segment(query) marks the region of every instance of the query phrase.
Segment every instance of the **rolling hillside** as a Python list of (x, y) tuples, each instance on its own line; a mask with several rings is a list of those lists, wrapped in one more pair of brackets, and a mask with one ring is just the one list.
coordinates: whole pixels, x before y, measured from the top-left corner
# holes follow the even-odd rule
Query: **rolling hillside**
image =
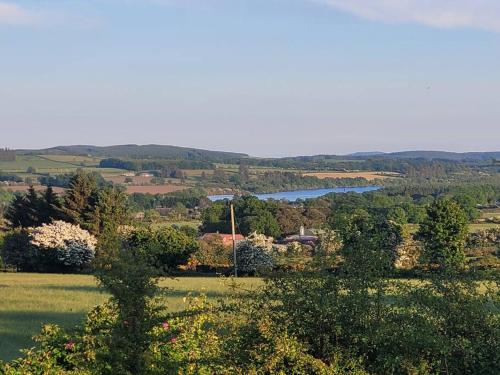
[(129, 158), (141, 158), (145, 159), (154, 158), (177, 159), (217, 161), (223, 161), (227, 159), (242, 158), (249, 157), (246, 154), (198, 149), (167, 145), (140, 145), (130, 144), (128, 145), (102, 146), (82, 145), (59, 146), (51, 148), (36, 150), (16, 150), (18, 154), (45, 155), (86, 155), (102, 157)]

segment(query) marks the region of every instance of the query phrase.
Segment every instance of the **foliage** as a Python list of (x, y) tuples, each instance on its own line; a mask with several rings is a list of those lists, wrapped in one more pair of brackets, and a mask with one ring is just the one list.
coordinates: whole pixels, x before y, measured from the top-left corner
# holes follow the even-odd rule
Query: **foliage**
[(23, 182), (23, 179), (17, 175), (15, 174), (6, 173), (1, 171), (0, 172), (0, 182)]
[(237, 247), (237, 253), (236, 257), (238, 270), (242, 273), (249, 274), (264, 273), (269, 271), (274, 267), (274, 262), (272, 252), (272, 240), (267, 239), (265, 236), (254, 233), (246, 239), (240, 242)]
[(12, 228), (21, 227), (29, 227), (39, 225), (41, 224), (41, 220), (38, 214), (38, 210), (41, 204), (40, 199), (32, 185), (26, 195), (16, 195), (5, 215), (6, 219), (10, 222)]
[(13, 267), (18, 270), (25, 271), (32, 271), (37, 269), (37, 267), (40, 263), (37, 258), (37, 251), (31, 246), (29, 234), (26, 229), (17, 228), (5, 233), (3, 238), (2, 251), (2, 257), (4, 265), (7, 266)]
[(209, 201), (204, 190), (200, 189), (187, 189), (187, 190), (165, 194), (134, 193), (129, 196), (128, 199), (132, 209), (136, 211), (142, 210), (155, 209), (160, 207), (163, 208), (170, 208), (174, 207), (179, 203), (183, 204), (186, 208), (193, 209), (197, 207), (209, 205)]
[(427, 217), (421, 225), (418, 234), (423, 243), (423, 254), (426, 258), (427, 262), (432, 266), (436, 266), (443, 270), (448, 269), (455, 269), (463, 266), (465, 260), (464, 249), (467, 232), (467, 219), (465, 214), (458, 204), (451, 200), (445, 199), (439, 199), (427, 209)]
[(216, 268), (228, 267), (232, 265), (233, 259), (232, 248), (229, 246), (224, 246), (221, 235), (214, 234), (198, 241), (199, 247), (191, 256), (188, 263), (191, 268), (196, 268), (198, 267), (211, 269)]
[(55, 272), (80, 271), (89, 266), (95, 255), (96, 239), (86, 231), (76, 226), (60, 221), (56, 221), (50, 224), (45, 224), (40, 227), (26, 229), (18, 228), (12, 230), (5, 235), (2, 250), (2, 257), (5, 264), (22, 271), (34, 272)]
[(158, 228), (137, 228), (128, 235), (126, 241), (131, 247), (135, 247), (144, 252), (150, 263), (159, 272), (165, 272), (169, 270), (175, 269), (180, 265), (186, 264), (191, 256), (198, 248), (198, 244), (195, 238), (191, 237), (181, 230), (171, 227), (160, 227)]
[(116, 310), (116, 321), (109, 329), (109, 333), (104, 339), (107, 350), (96, 352), (96, 359), (100, 366), (101, 373), (139, 374), (146, 373), (149, 361), (147, 353), (151, 340), (151, 331), (156, 322), (157, 308), (156, 310), (154, 299), (158, 292), (157, 281), (158, 271), (151, 266), (148, 254), (150, 249), (149, 244), (126, 245), (116, 251), (108, 251), (107, 254), (113, 253), (113, 257), (102, 260), (96, 276), (101, 284), (112, 296), (110, 302)]
[(98, 190), (98, 186), (96, 180), (89, 174), (79, 170), (71, 179), (67, 190), (64, 197), (64, 206), (63, 211), (70, 222), (83, 226), (85, 225), (87, 217), (89, 214), (91, 206), (91, 201), (94, 195)]
[(95, 255), (95, 249), (97, 242), (96, 238), (86, 231), (77, 226), (61, 221), (56, 221), (50, 224), (45, 224), (40, 227), (34, 228), (30, 230), (30, 244), (38, 249), (39, 254), (54, 252), (57, 259), (63, 266), (73, 270), (77, 270), (89, 265)]
[[(246, 236), (254, 232), (274, 237), (280, 237), (281, 231), (278, 222), (274, 216), (275, 206), (271, 203), (260, 200), (253, 196), (244, 196), (238, 198), (233, 201), (237, 226), (242, 235)], [(202, 217), (202, 225), (201, 230), (204, 232), (215, 232), (228, 233), (231, 231), (229, 207), (227, 201), (216, 201), (211, 206), (204, 210)]]

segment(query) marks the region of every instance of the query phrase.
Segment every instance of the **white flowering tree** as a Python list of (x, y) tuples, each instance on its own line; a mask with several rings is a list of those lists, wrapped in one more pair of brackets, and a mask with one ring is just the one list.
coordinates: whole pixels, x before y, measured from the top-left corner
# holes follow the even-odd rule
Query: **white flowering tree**
[(273, 253), (273, 239), (264, 235), (253, 233), (245, 240), (240, 242), (237, 249), (237, 258), (238, 270), (244, 273), (253, 273), (271, 270), (274, 266)]
[(41, 251), (54, 252), (57, 259), (63, 265), (72, 268), (81, 268), (89, 264), (95, 256), (95, 251), (97, 239), (87, 231), (75, 225), (62, 221), (55, 221), (30, 230), (30, 243)]

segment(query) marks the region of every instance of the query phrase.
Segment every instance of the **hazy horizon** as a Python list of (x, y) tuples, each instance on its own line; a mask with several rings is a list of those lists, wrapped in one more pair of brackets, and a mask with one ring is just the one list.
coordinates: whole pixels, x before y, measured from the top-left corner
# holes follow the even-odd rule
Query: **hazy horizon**
[(60, 2), (44, 0), (0, 0), (0, 147), (23, 148), (41, 148), (74, 144), (106, 145), (155, 143), (215, 150), (241, 152), (260, 157), (324, 154), (344, 154), (375, 151), (432, 150), (459, 152), (499, 150), (500, 133), (500, 3), (492, 0), (424, 1), (408, 0), (403, 7), (398, 1), (356, 0), (103, 0)]
[(251, 157), (262, 158), (271, 157), (291, 157), (304, 156), (327, 155), (346, 156), (359, 153), (383, 153), (387, 154), (403, 152), (440, 152), (463, 153), (481, 153), (500, 152), (500, 149), (478, 150), (471, 150), (459, 151), (451, 150), (429, 149), (407, 149), (383, 151), (377, 150), (360, 150), (344, 153), (319, 153), (303, 154), (299, 153), (295, 154), (286, 154), (270, 156), (254, 154), (246, 152), (243, 150), (237, 150), (214, 148), (206, 148), (187, 145), (164, 144), (154, 143), (136, 144), (138, 143), (128, 142), (130, 143), (116, 144), (64, 144), (52, 145), (45, 147), (10, 147), (0, 144), (0, 148), (8, 148), (18, 150), (41, 150), (59, 147), (70, 146), (90, 146), (105, 147), (131, 145), (144, 146), (150, 145), (167, 146), (201, 149), (209, 151), (230, 152), (247, 154)]

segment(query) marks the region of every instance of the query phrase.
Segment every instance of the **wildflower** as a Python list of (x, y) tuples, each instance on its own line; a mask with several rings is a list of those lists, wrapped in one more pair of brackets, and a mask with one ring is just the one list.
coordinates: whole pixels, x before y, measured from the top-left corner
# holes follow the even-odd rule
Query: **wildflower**
[(69, 341), (64, 345), (66, 346), (64, 346), (66, 350), (73, 351), (75, 348), (75, 343), (73, 341)]
[(170, 343), (175, 344), (177, 341), (177, 337), (172, 337), (169, 341)]
[(169, 323), (165, 321), (165, 322), (162, 323), (162, 325), (163, 329), (168, 330), (170, 327)]

